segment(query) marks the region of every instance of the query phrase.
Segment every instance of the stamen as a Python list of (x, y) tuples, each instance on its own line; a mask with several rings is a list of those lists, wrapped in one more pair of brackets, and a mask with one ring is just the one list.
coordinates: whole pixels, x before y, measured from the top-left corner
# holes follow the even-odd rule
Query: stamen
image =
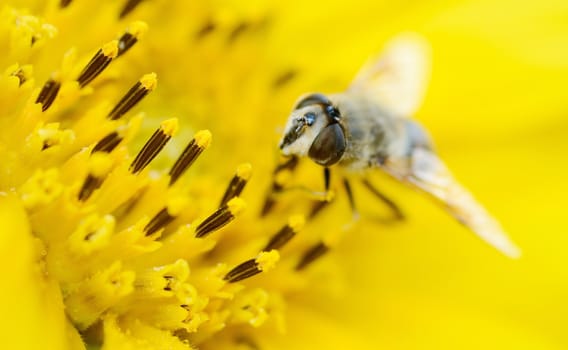
[(272, 209), (276, 203), (275, 199), (269, 194), (265, 199), (260, 215), (262, 217), (267, 215)]
[(156, 74), (152, 73), (143, 76), (121, 99), (110, 112), (106, 118), (113, 120), (117, 120), (125, 114), (139, 102), (151, 91), (154, 89), (157, 83)]
[(261, 252), (256, 258), (248, 260), (242, 263), (234, 268), (225, 275), (224, 280), (230, 283), (234, 283), (245, 279), (253, 276), (260, 273), (260, 272), (267, 271), (273, 268), (279, 259), (279, 255), (276, 250), (272, 250), (268, 252)]
[(37, 98), (36, 103), (42, 103), (42, 111), (45, 112), (51, 105), (55, 99), (59, 91), (61, 86), (60, 82), (58, 82), (50, 78), (44, 85)]
[(148, 29), (147, 23), (140, 21), (136, 22), (132, 23), (125, 33), (119, 38), (118, 45), (118, 52), (117, 57), (121, 56), (129, 50)]
[(145, 227), (144, 230), (146, 236), (152, 235), (152, 234), (161, 229), (174, 220), (173, 216), (169, 215), (167, 208), (163, 208), (162, 210), (157, 213)]
[(98, 189), (102, 184), (103, 180), (102, 178), (98, 178), (93, 176), (92, 174), (88, 174), (87, 178), (86, 178), (80, 191), (78, 197), (79, 201), (85, 201), (90, 197), (94, 190)]
[[(18, 78), (19, 82), (19, 86), (22, 86), (27, 80), (27, 75), (23, 67), (18, 67), (15, 71), (11, 73), (11, 76), (14, 76)], [(30, 69), (32, 68), (27, 68)]]
[(312, 205), (312, 207), (308, 216), (308, 218), (312, 219), (313, 218), (318, 214), (325, 208), (327, 207), (330, 202), (331, 201), (327, 201), (315, 200)]
[(40, 141), (42, 146), (41, 150), (44, 151), (52, 147), (64, 145), (72, 143), (75, 137), (73, 130), (68, 129), (60, 130), (60, 123), (48, 123), (41, 127), (36, 130), (31, 136), (35, 138), (36, 136), (39, 142)]
[(230, 33), (227, 40), (229, 44), (233, 42), (240, 36), (248, 29), (251, 27), (251, 24), (243, 21), (233, 28), (233, 29)]
[(135, 158), (130, 167), (130, 171), (134, 174), (136, 174), (143, 170), (158, 154), (173, 135), (177, 132), (178, 126), (178, 122), (176, 118), (172, 118), (163, 122), (158, 130), (149, 139)]
[(66, 8), (72, 1), (73, 0), (60, 0), (60, 8)]
[(225, 226), (237, 216), (246, 206), (244, 200), (238, 197), (234, 197), (236, 198), (231, 199), (228, 203), (220, 208), (212, 214), (197, 226), (195, 233), (195, 237), (201, 238)]
[(176, 218), (186, 206), (188, 202), (185, 197), (172, 197), (168, 202), (167, 206), (158, 212), (150, 221), (144, 228), (145, 235), (149, 236), (158, 231), (164, 228)]
[(79, 200), (84, 202), (91, 196), (93, 192), (101, 186), (106, 176), (109, 172), (112, 166), (112, 159), (105, 153), (97, 153), (93, 154), (89, 160), (89, 173), (86, 178), (79, 192), (78, 197)]
[(100, 48), (97, 52), (80, 74), (77, 80), (81, 88), (85, 87), (85, 86), (100, 74), (110, 63), (118, 54), (118, 40), (114, 40), (104, 45), (101, 49)]
[(235, 343), (240, 346), (243, 346), (251, 350), (260, 350), (260, 348), (256, 342), (247, 336), (241, 335), (235, 339)]
[(250, 178), (252, 170), (252, 166), (249, 163), (245, 163), (238, 166), (236, 173), (230, 182), (224, 194), (219, 206), (223, 206), (231, 199), (240, 195), (242, 192), (246, 184)]
[(327, 252), (328, 252), (329, 248), (324, 242), (319, 242), (311, 248), (306, 251), (300, 260), (295, 269), (298, 271), (305, 269), (309, 265), (322, 256)]
[(119, 15), (119, 19), (120, 17), (121, 19), (127, 15), (137, 7), (142, 0), (127, 0), (126, 4), (125, 5), (121, 11)]
[(104, 247), (109, 241), (114, 232), (115, 226), (115, 218), (111, 215), (100, 216), (97, 214), (90, 214), (82, 220), (74, 231), (70, 234), (69, 241), (69, 248), (78, 254), (89, 254)]
[(59, 170), (55, 168), (52, 168), (47, 170), (38, 170), (24, 183), (19, 192), (23, 203), (27, 210), (31, 210), (42, 205), (50, 203), (58, 197), (63, 192), (64, 186), (60, 180)]
[(273, 88), (275, 89), (280, 88), (287, 84), (288, 83), (297, 76), (298, 72), (292, 69), (286, 71), (280, 75), (276, 77), (276, 78), (273, 82)]
[(196, 133), (194, 137), (186, 147), (175, 163), (171, 169), (169, 173), (170, 177), (170, 186), (174, 184), (179, 178), (189, 167), (197, 158), (209, 145), (211, 141), (211, 133), (207, 130), (203, 130)]
[(214, 31), (216, 28), (216, 24), (211, 20), (210, 20), (206, 22), (196, 34), (196, 39), (200, 39), (203, 38)]
[(277, 232), (271, 239), (266, 246), (262, 251), (269, 251), (275, 249), (279, 249), (282, 247), (295, 236), (304, 225), (305, 221), (304, 216), (300, 215), (290, 217), (288, 223)]
[(101, 139), (92, 149), (91, 154), (98, 152), (109, 153), (117, 147), (123, 139), (115, 130)]

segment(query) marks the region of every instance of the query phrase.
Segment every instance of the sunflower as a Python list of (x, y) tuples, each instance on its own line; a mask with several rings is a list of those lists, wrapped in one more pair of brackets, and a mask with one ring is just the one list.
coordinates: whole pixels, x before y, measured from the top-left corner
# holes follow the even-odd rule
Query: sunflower
[[(32, 1), (9, 1), (0, 8), (0, 72), (0, 248), (3, 280), (0, 301), (2, 340), (4, 348), (201, 349), (356, 348), (562, 348), (568, 345), (562, 324), (567, 313), (563, 224), (560, 220), (564, 189), (562, 159), (566, 149), (566, 101), (562, 85), (568, 76), (568, 9), (563, 2), (546, 1), (535, 4), (501, 1), (414, 2), (395, 4), (360, 0), (349, 4), (291, 1), (284, 4), (259, 2), (109, 1), (97, 3), (82, 0)], [(505, 226), (525, 253), (521, 260), (509, 260), (481, 243), (424, 198), (387, 178), (378, 177), (381, 189), (399, 205), (406, 219), (392, 223), (388, 209), (357, 187), (353, 188), (364, 218), (346, 232), (351, 216), (348, 202), (340, 191), (327, 203), (315, 205), (301, 193), (282, 194), (262, 216), (270, 186), (298, 185), (321, 188), (320, 168), (301, 161), (295, 174), (289, 171), (294, 165), (278, 158), (278, 132), (298, 95), (311, 91), (334, 92), (344, 90), (362, 63), (399, 32), (411, 30), (422, 34), (433, 47), (432, 81), (417, 117), (431, 131), (442, 156), (458, 176)]]

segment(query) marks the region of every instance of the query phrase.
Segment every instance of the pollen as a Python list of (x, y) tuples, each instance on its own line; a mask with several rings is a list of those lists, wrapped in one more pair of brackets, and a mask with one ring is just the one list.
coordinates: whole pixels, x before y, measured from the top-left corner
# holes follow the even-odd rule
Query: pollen
[(204, 149), (206, 149), (210, 145), (212, 138), (211, 132), (208, 130), (201, 130), (196, 133), (195, 137), (195, 141), (198, 147)]
[(118, 40), (113, 40), (103, 45), (101, 50), (103, 55), (111, 59), (116, 57), (118, 53)]
[[(253, 171), (248, 154), (233, 153), (229, 137), (236, 136), (247, 142), (246, 125), (232, 121), (232, 109), (217, 105), (217, 88), (195, 93), (204, 67), (196, 65), (206, 56), (199, 46), (218, 46), (225, 56), (250, 50), (247, 43), (267, 18), (256, 13), (252, 18), (228, 18), (225, 12), (194, 20), (190, 32), (174, 33), (165, 27), (146, 37), (147, 23), (138, 20), (124, 28), (118, 18), (144, 12), (139, 0), (123, 1), (122, 11), (103, 18), (85, 2), (64, 0), (44, 14), (46, 20), (15, 10), (0, 10), (0, 44), (5, 44), (5, 69), (0, 76), (0, 99), (5, 121), (0, 129), (1, 147), (0, 192), (10, 193), (23, 214), (6, 220), (9, 227), (26, 227), (20, 230), (5, 230), (7, 235), (33, 237), (38, 253), (29, 259), (39, 273), (25, 288), (45, 295), (49, 322), (42, 323), (49, 334), (68, 334), (80, 348), (159, 348), (178, 349), (219, 348), (228, 340), (235, 347), (256, 347), (256, 333), (285, 331), (287, 296), (296, 284), (285, 286), (288, 282), (307, 278), (296, 266), (300, 259), (314, 261), (318, 251), (310, 253), (314, 239), (306, 240), (302, 231), (309, 228), (299, 200), (275, 207), (273, 216), (265, 219), (245, 210), (261, 201), (254, 186), (274, 175), (271, 186), (280, 191), (288, 184), (298, 159), (283, 158), (274, 172), (262, 174), (263, 165)], [(178, 66), (180, 56), (170, 56), (172, 65), (154, 65), (153, 55), (163, 56), (162, 50), (186, 50), (182, 44), (154, 46), (141, 40), (167, 40), (188, 35), (195, 55), (183, 68)], [(210, 70), (212, 87), (232, 72)], [(175, 88), (184, 98), (172, 98), (172, 80), (183, 79), (185, 88)], [(212, 134), (206, 127), (209, 121), (219, 140), (219, 148), (211, 151)], [(328, 236), (319, 235), (319, 241), (333, 249), (335, 245)], [(206, 29), (199, 43), (193, 42), (201, 27)], [(271, 74), (264, 85), (271, 90), (275, 78)], [(47, 291), (53, 289), (58, 300), (48, 300)], [(31, 308), (38, 303), (32, 301), (17, 308)], [(14, 250), (15, 260), (26, 255)], [(232, 97), (239, 87), (227, 89)], [(55, 27), (61, 35), (54, 41)]]
[(268, 252), (261, 252), (255, 260), (258, 265), (259, 270), (265, 272), (266, 272), (274, 268), (280, 257), (279, 253), (275, 250), (272, 250)]

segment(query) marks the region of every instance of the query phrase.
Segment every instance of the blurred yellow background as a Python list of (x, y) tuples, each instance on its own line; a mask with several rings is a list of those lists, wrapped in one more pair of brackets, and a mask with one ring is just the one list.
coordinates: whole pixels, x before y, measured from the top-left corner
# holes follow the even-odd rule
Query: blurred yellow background
[[(369, 216), (339, 246), (310, 269), (314, 292), (290, 295), (287, 336), (267, 334), (260, 344), (269, 344), (267, 348), (447, 349), (566, 349), (568, 316), (568, 221), (564, 219), (568, 189), (568, 135), (568, 1), (352, 1), (214, 2), (203, 4), (155, 0), (144, 1), (128, 20), (143, 19), (151, 26), (138, 60), (127, 62), (132, 72), (125, 72), (124, 86), (138, 78), (140, 72), (157, 71), (160, 87), (143, 104), (150, 117), (146, 130), (154, 130), (157, 119), (172, 115), (182, 116), (182, 136), (202, 128), (210, 128), (215, 141), (196, 171), (226, 180), (238, 162), (251, 161), (255, 174), (244, 198), (253, 203), (248, 218), (256, 217), (277, 158), (277, 141), (292, 104), (300, 94), (313, 91), (334, 92), (343, 90), (366, 60), (399, 32), (418, 31), (430, 42), (433, 52), (433, 73), (424, 103), (416, 118), (430, 130), (439, 153), (456, 175), (503, 225), (524, 253), (520, 260), (509, 260), (485, 244), (421, 196), (387, 179), (377, 185), (401, 205), (407, 216), (406, 222), (388, 225), (375, 222), (372, 212), (384, 213), (384, 208), (372, 197), (355, 188), (359, 205)], [(244, 36), (228, 50), (221, 43), (196, 42), (192, 36), (212, 12), (222, 19), (247, 18), (261, 22), (256, 32)], [(53, 49), (53, 57), (61, 57), (69, 42), (76, 42), (83, 51), (98, 46), (102, 38), (93, 34), (98, 16), (84, 21), (85, 30), (61, 31), (57, 40), (66, 44)], [(325, 217), (308, 226), (314, 236), (349, 219), (349, 210), (344, 197), (325, 215), (340, 218), (327, 223)], [(320, 168), (307, 166), (305, 183), (321, 187)], [(288, 71), (295, 76), (283, 86), (275, 89), (269, 84)], [(53, 67), (52, 63), (37, 66), (38, 77), (44, 77)], [(12, 1), (12, 5), (42, 8), (33, 1)], [(339, 276), (327, 281), (330, 267)]]
[[(341, 89), (366, 56), (399, 31), (415, 31), (424, 35), (434, 48), (432, 78), (424, 104), (417, 117), (432, 133), (438, 150), (455, 174), (500, 221), (524, 252), (522, 258), (516, 262), (500, 255), (418, 196), (393, 184), (379, 186), (396, 199), (408, 215), (407, 223), (393, 227), (368, 225), (364, 231), (354, 233), (343, 242), (337, 253), (349, 286), (348, 298), (305, 301), (341, 320), (337, 329), (350, 328), (367, 348), (404, 349), (480, 348), (497, 349), (563, 349), (567, 347), (568, 297), (568, 225), (564, 217), (568, 187), (566, 180), (568, 141), (568, 100), (565, 86), (568, 76), (568, 3), (560, 1), (527, 2), (505, 1), (362, 2), (350, 1), (348, 6), (343, 3), (321, 5), (321, 11), (314, 10), (315, 6), (297, 4), (287, 7), (290, 18), (295, 18), (282, 35), (297, 36), (295, 42), (302, 47), (288, 50), (293, 59), (318, 60), (315, 74), (337, 73), (342, 80), (332, 87)], [(303, 90), (334, 90), (323, 83)], [(374, 205), (370, 197), (364, 205)]]

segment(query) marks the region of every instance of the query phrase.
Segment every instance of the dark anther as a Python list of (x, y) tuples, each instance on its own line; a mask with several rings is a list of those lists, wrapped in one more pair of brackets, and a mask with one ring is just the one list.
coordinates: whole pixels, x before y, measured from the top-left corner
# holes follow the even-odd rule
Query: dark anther
[(157, 130), (154, 133), (139, 152), (131, 164), (130, 171), (134, 174), (136, 174), (143, 170), (159, 153), (170, 139), (171, 135), (165, 132), (162, 127)]
[(170, 185), (173, 185), (185, 171), (186, 171), (209, 144), (211, 140), (211, 134), (208, 130), (203, 130), (198, 132), (186, 147), (182, 153), (178, 158), (175, 163), (172, 167), (169, 173), (170, 177)]
[(144, 228), (145, 236), (149, 236), (161, 229), (173, 221), (176, 217), (169, 215), (167, 208), (164, 208), (158, 212), (150, 221)]
[(113, 150), (119, 145), (122, 140), (122, 139), (117, 132), (113, 131), (101, 139), (93, 148), (91, 152), (91, 153), (100, 152), (110, 153)]
[(250, 338), (244, 335), (241, 335), (234, 339), (236, 344), (244, 346), (251, 350), (260, 350), (260, 347)]
[(92, 194), (95, 190), (99, 188), (103, 182), (103, 178), (96, 177), (91, 174), (89, 174), (86, 178), (82, 186), (78, 195), (78, 199), (83, 202), (87, 200)]
[(26, 79), (26, 77), (23, 70), (20, 68), (17, 69), (17, 70), (10, 74), (13, 76), (17, 77), (19, 81), (19, 86), (23, 85), (25, 83)]
[(279, 249), (282, 247), (296, 235), (296, 232), (290, 225), (286, 225), (280, 229), (270, 240), (266, 246), (261, 251), (269, 251), (275, 249)]
[(156, 81), (155, 74), (148, 74), (135, 84), (129, 90), (121, 99), (109, 113), (106, 117), (112, 120), (116, 120), (120, 118), (125, 114), (139, 102), (155, 87)]
[(260, 215), (261, 217), (265, 216), (271, 211), (274, 206), (276, 202), (273, 197), (269, 194), (265, 199)]
[(99, 49), (87, 65), (80, 74), (77, 80), (81, 88), (85, 87), (85, 86), (100, 74), (110, 63), (113, 59), (117, 53), (109, 52), (108, 55), (103, 52), (103, 49)]
[(124, 6), (121, 11), (119, 15), (119, 18), (123, 18), (136, 8), (142, 0), (127, 0), (126, 4)]
[(223, 227), (229, 223), (235, 217), (233, 213), (229, 210), (226, 205), (217, 210), (197, 226), (195, 233), (195, 238), (202, 238), (211, 233)]
[(240, 36), (248, 29), (250, 28), (250, 23), (246, 22), (242, 22), (233, 28), (233, 29), (230, 33), (227, 40), (229, 44), (233, 42)]
[(259, 267), (259, 265), (255, 259), (251, 259), (242, 263), (234, 268), (225, 275), (224, 280), (231, 283), (237, 282), (253, 276), (263, 271)]
[(251, 165), (247, 163), (239, 165), (237, 172), (231, 180), (224, 194), (220, 203), (220, 207), (224, 205), (231, 199), (240, 195), (241, 194), (251, 175)]
[(273, 82), (273, 88), (277, 89), (282, 87), (288, 83), (296, 77), (298, 73), (297, 71), (291, 69), (291, 70), (286, 71), (278, 76), (277, 76)]
[(60, 0), (60, 8), (64, 8), (68, 6), (72, 1), (73, 0)]
[(317, 259), (326, 253), (330, 248), (323, 243), (324, 242), (320, 242), (305, 252), (305, 253), (300, 260), (295, 269), (299, 271), (305, 268)]
[(212, 20), (208, 20), (197, 32), (195, 36), (197, 40), (198, 39), (202, 39), (203, 38), (214, 31), (216, 29), (216, 25)]
[(36, 103), (42, 103), (42, 111), (46, 111), (51, 105), (55, 99), (60, 89), (61, 84), (54, 80), (50, 79), (45, 83), (36, 100)]
[(138, 39), (133, 35), (130, 33), (126, 32), (119, 38), (118, 45), (118, 50), (117, 57), (121, 56), (122, 55), (126, 52), (136, 43)]
[(329, 201), (319, 200), (314, 200), (310, 212), (308, 215), (308, 218), (313, 218), (318, 214), (325, 208), (327, 207), (330, 202)]

